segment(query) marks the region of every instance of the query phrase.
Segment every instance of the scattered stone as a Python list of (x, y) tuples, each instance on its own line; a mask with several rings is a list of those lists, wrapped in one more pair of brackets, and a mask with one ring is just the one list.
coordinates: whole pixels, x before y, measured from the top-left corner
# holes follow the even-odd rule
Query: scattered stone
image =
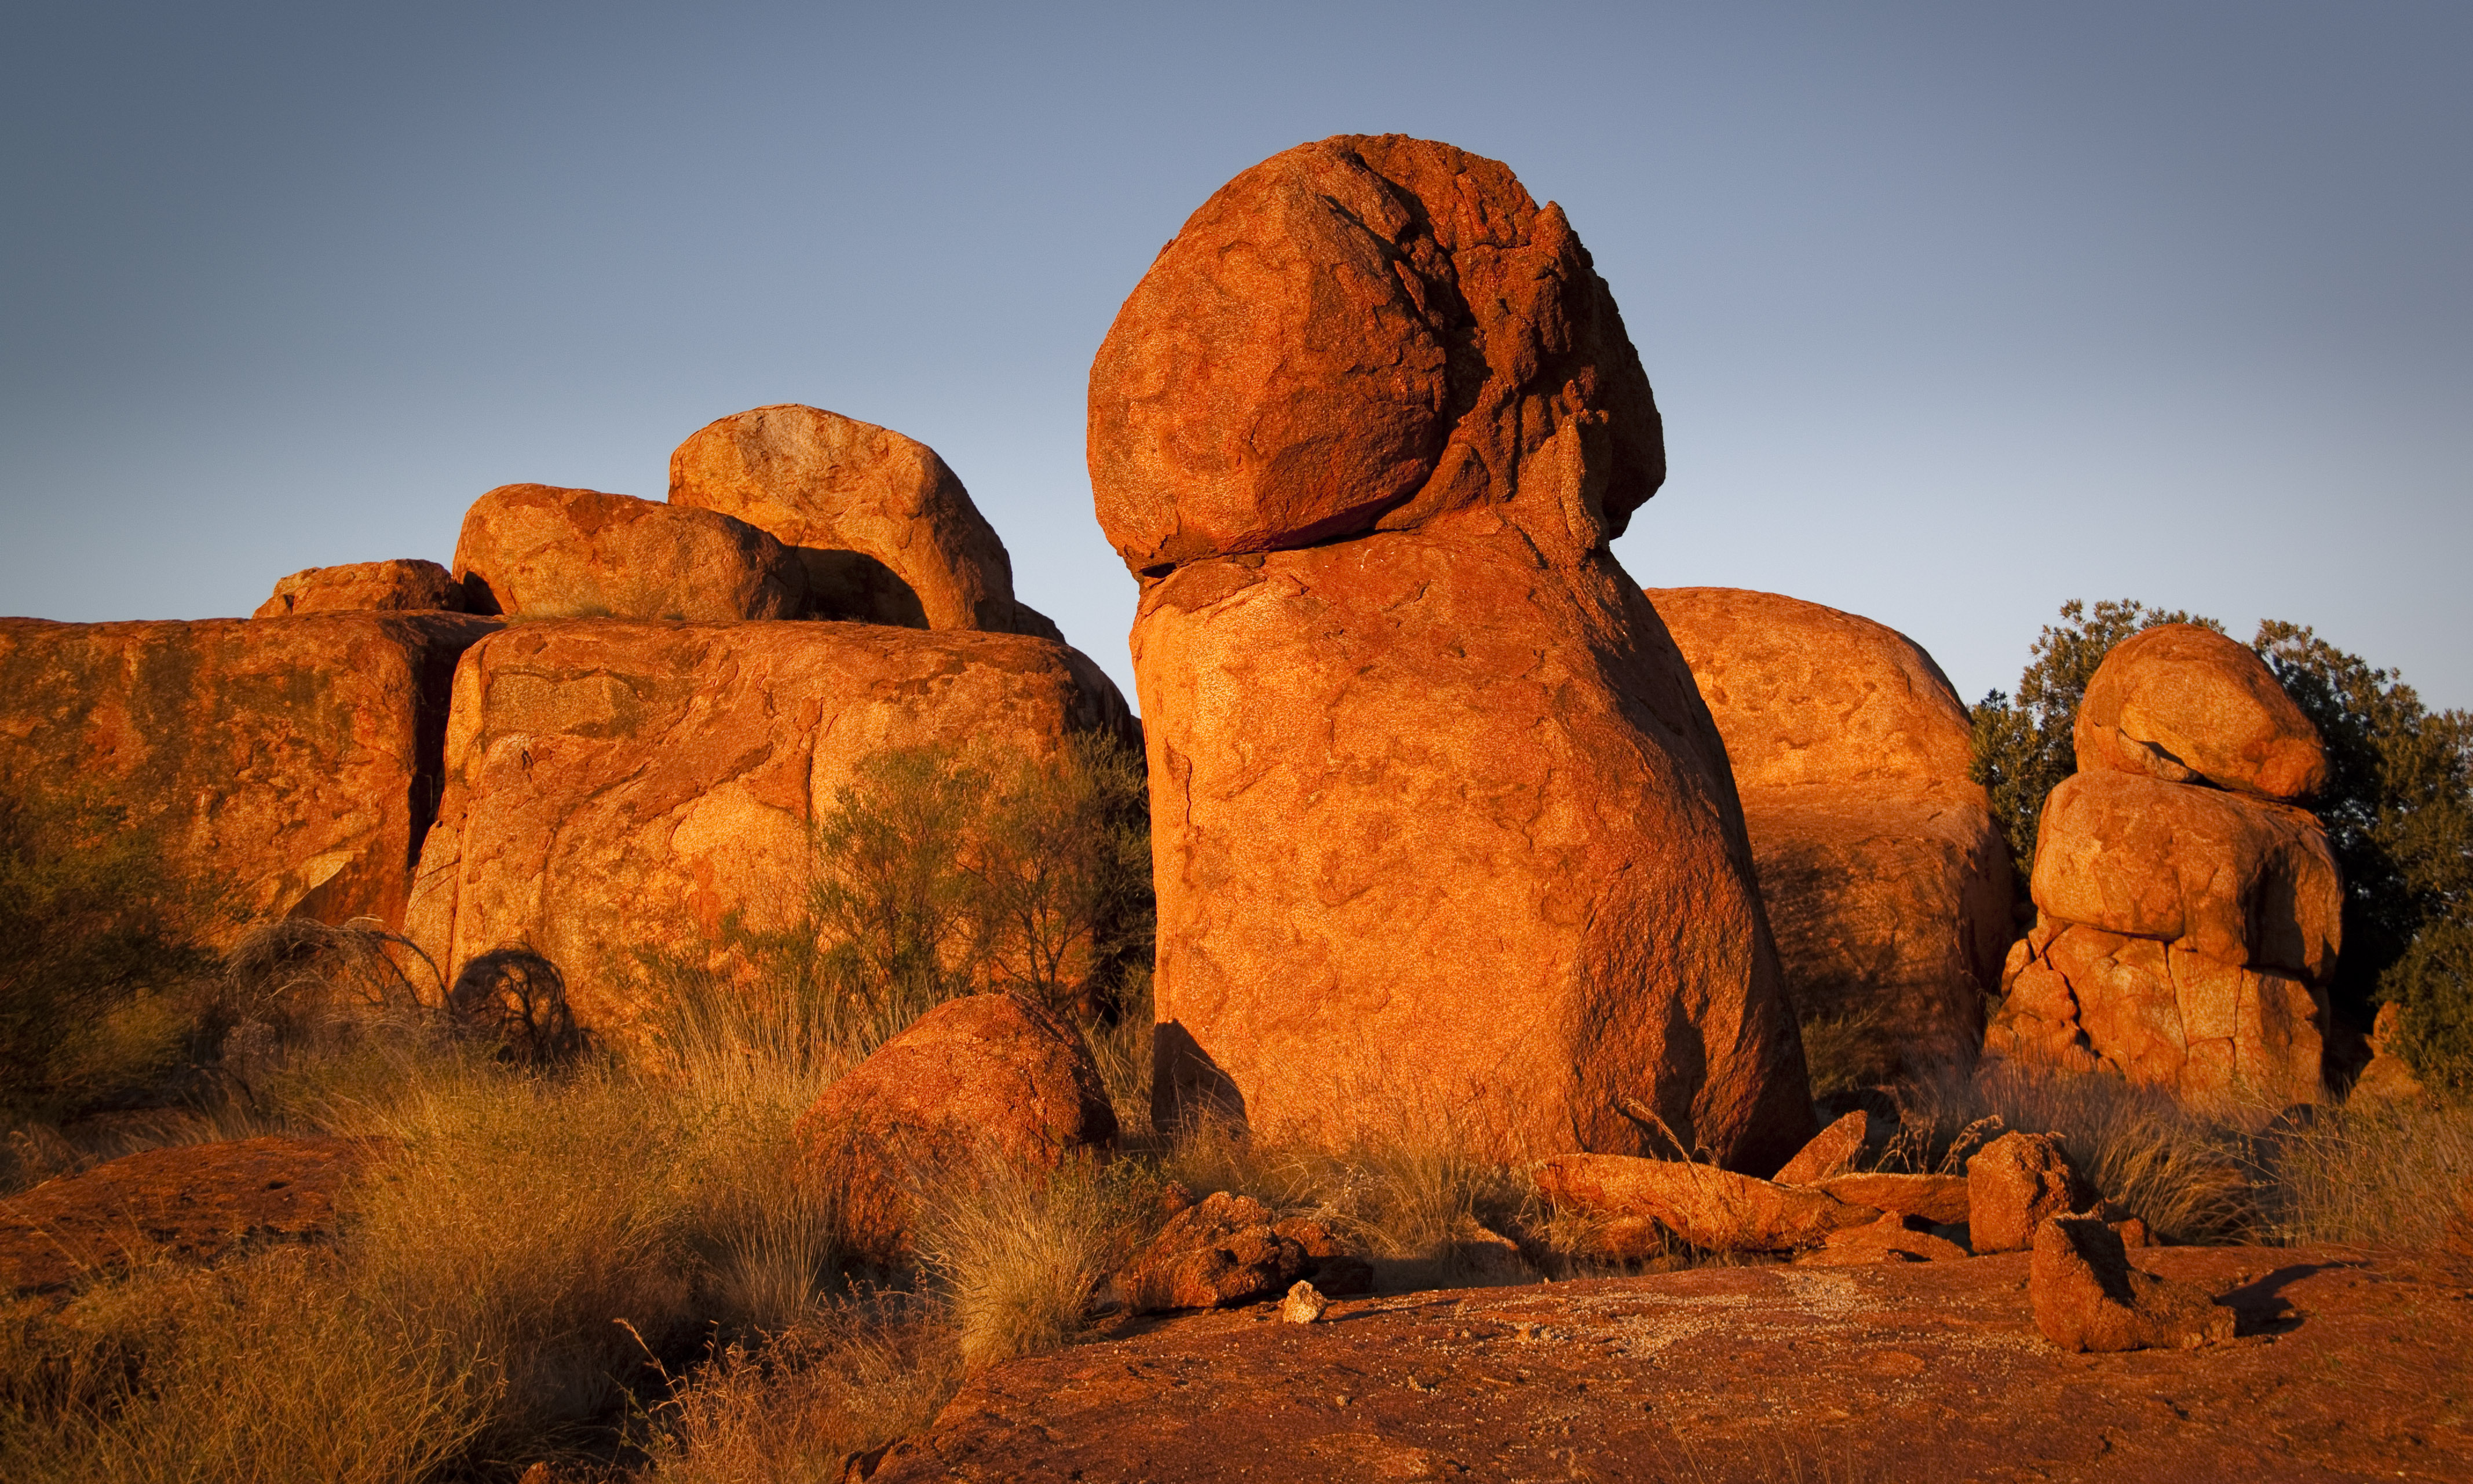
[(464, 611), (466, 607), (463, 587), (444, 566), (424, 560), (402, 559), (301, 569), (276, 582), (271, 597), (252, 613), (256, 619), (324, 611), (357, 610), (396, 611), (419, 610)]
[(1669, 636), (1606, 545), (1664, 477), (1655, 401), (1612, 299), (1557, 207), (1539, 207), (1503, 166), (1428, 140), (1339, 136), (1288, 151), (1238, 175), (1197, 210), (1125, 301), (1092, 370), (1089, 447), (1097, 516), (1144, 590), (1132, 640), (1151, 765), (1158, 910), (1156, 1122), (1217, 1113), (1277, 1137), (1347, 1139), (1398, 1109), (1447, 1119), (1497, 1155), (1659, 1149), (1667, 1137), (1620, 1110), (1632, 1101), (1728, 1167), (1773, 1170), (1813, 1132), (1799, 1041), (1776, 969), (1722, 744)]
[(1867, 1137), (1870, 1120), (1868, 1114), (1860, 1111), (1847, 1113), (1830, 1124), (1771, 1177), (1779, 1185), (1816, 1185), (1846, 1170), (1861, 1152)]
[(1116, 1276), (1116, 1291), (1129, 1308), (1138, 1313), (1233, 1306), (1276, 1297), (1302, 1278), (1309, 1262), (1300, 1243), (1276, 1232), (1270, 1210), (1254, 1198), (1218, 1191), (1171, 1218), (1146, 1249)]
[(1853, 1206), (1821, 1190), (1782, 1185), (1703, 1164), (1608, 1155), (1568, 1155), (1542, 1161), (1533, 1173), (1540, 1193), (1556, 1208), (1573, 1209), (1625, 1233), (1624, 1222), (1645, 1217), (1692, 1246), (1714, 1252), (1782, 1252), (1819, 1247), (1835, 1230), (1875, 1222), (1883, 1212), (1875, 1208)]
[(1815, 1183), (1819, 1189), (1852, 1206), (1875, 1208), (1885, 1212), (1912, 1216), (1937, 1226), (1960, 1226), (1970, 1221), (1969, 1181), (1963, 1176), (1868, 1172), (1840, 1175)]
[(1852, 1264), (1882, 1260), (1947, 1261), (1964, 1259), (1972, 1255), (1965, 1247), (1931, 1233), (1921, 1218), (1885, 1211), (1878, 1220), (1866, 1225), (1843, 1228), (1829, 1234), (1822, 1248), (1797, 1258), (1801, 1261)]
[(1877, 1025), (1856, 1065), (1837, 1068), (1841, 1074), (1885, 1081), (1924, 1065), (1971, 1064), (1981, 1040), (1984, 998), (1998, 988), (2003, 955), (2013, 935), (2011, 865), (1982, 785), (1973, 781), (1971, 728), (1966, 707), (1930, 655), (1904, 634), (1865, 618), (1776, 594), (1719, 587), (1654, 588), (1647, 594), (1688, 662), (1728, 753), (1789, 993), (1803, 1014), (1861, 1016)]
[(1282, 1306), (1282, 1318), (1288, 1323), (1310, 1324), (1319, 1320), (1328, 1308), (1329, 1301), (1310, 1281), (1300, 1280), (1290, 1287)]
[(2064, 1214), (2041, 1220), (2034, 1233), (2029, 1291), (2037, 1327), (2047, 1339), (2064, 1351), (2107, 1352), (2144, 1349), (2190, 1349), (2233, 1338), (2236, 1311), (2217, 1304), (2206, 1289), (2149, 1274), (2128, 1265), (2122, 1237), (2098, 1216)]
[(526, 484), (501, 487), (484, 493), (468, 512), (456, 547), (453, 569), (471, 610), (526, 618), (602, 617), (723, 622), (800, 617), (806, 605), (805, 570), (772, 535), (724, 515), (594, 491)]
[(1969, 1246), (1978, 1254), (2025, 1250), (2042, 1223), (2050, 1218), (2084, 1209), (2096, 1198), (2054, 1136), (2012, 1132), (1994, 1140), (1967, 1161)]
[(833, 1209), (849, 1250), (865, 1261), (891, 1262), (912, 1250), (919, 1192), (953, 1181), (969, 1181), (989, 1161), (1051, 1170), (1078, 1152), (1105, 1156), (1119, 1132), (1100, 1073), (1081, 1034), (1070, 1024), (1012, 994), (981, 994), (949, 1000), (928, 1012), (828, 1089), (793, 1125), (794, 1176)]
[(2174, 783), (2201, 783), (2286, 802), (2307, 800), (2326, 785), (2328, 764), (2320, 736), (2255, 653), (2234, 640), (2195, 625), (2163, 625), (2141, 632), (2109, 650), (2086, 687), (2075, 719), (2074, 741), (2078, 770), (2145, 775)]

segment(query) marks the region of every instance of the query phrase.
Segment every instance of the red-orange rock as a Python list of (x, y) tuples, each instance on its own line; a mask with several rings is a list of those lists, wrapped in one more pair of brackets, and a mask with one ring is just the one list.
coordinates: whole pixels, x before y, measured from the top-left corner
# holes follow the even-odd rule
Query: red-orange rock
[(2173, 943), (2223, 964), (2281, 971), (2322, 983), (2332, 974), (2340, 945), (2343, 891), (2324, 828), (2306, 811), (2216, 790), (2113, 773), (2079, 773), (2053, 789), (2043, 809), (2031, 885), (2034, 901), (2046, 919)]
[(1887, 1213), (1909, 1216), (1935, 1225), (1957, 1226), (1970, 1221), (1969, 1183), (1963, 1176), (1879, 1172), (1861, 1172), (1831, 1177), (1817, 1183), (1817, 1189), (1850, 1205), (1874, 1208)]
[(1224, 1192), (1214, 1193), (1174, 1215), (1144, 1251), (1116, 1276), (1115, 1282), (1122, 1302), (1136, 1313), (1230, 1306), (1276, 1298), (1312, 1267), (1301, 1243), (1278, 1231), (1270, 1210), (1254, 1198)]
[(126, 828), (149, 832), (170, 874), (223, 893), (223, 910), (195, 924), (216, 942), (227, 941), (249, 919), (300, 915), (337, 923), (366, 915), (393, 928), (403, 923), (413, 861), (440, 784), (440, 751), (456, 657), (498, 625), (463, 614), (332, 613), (296, 617), (79, 625), (0, 618), (0, 784), (36, 805), (119, 808)]
[(421, 610), (464, 611), (466, 606), (463, 587), (445, 568), (425, 560), (402, 559), (301, 569), (276, 582), (270, 599), (252, 614), (258, 618), (324, 611), (360, 610), (392, 611)]
[(1986, 1037), (1986, 1055), (2072, 1070), (2108, 1069), (2134, 1083), (2166, 1087), (2193, 1105), (2265, 1113), (2323, 1097), (2322, 1067), (2326, 1006), (2323, 992), (2289, 975), (2234, 967), (2173, 945), (2082, 926), (2040, 926), (2013, 949), (2006, 997)]
[(1836, 1119), (1775, 1173), (1772, 1180), (1781, 1185), (1812, 1185), (1847, 1170), (1864, 1147), (1869, 1128), (1869, 1114), (1858, 1109)]
[(601, 1035), (625, 1034), (641, 1010), (629, 970), (635, 948), (704, 956), (732, 915), (757, 932), (792, 922), (811, 875), (810, 829), (870, 754), (899, 748), (972, 743), (1036, 756), (1077, 730), (1132, 730), (1115, 687), (1084, 656), (1056, 643), (1025, 637), (816, 622), (706, 625), (579, 620), (518, 624), (468, 653), (457, 677), (439, 824), (422, 850), (411, 932), (451, 979), (474, 954), (526, 942), (561, 967), (577, 1017)]
[(1652, 403), (1612, 303), (1556, 209), (1536, 207), (1502, 167), (1441, 145), (1385, 135), (1305, 145), (1242, 175), (1199, 211), (1128, 300), (1093, 368), (1090, 453), (1098, 510), (1112, 541), (1148, 583), (1132, 639), (1151, 764), (1159, 919), (1157, 1115), (1171, 1120), (1206, 1104), (1284, 1136), (1346, 1138), (1370, 1120), (1447, 1125), (1500, 1153), (1650, 1149), (1659, 1141), (1618, 1108), (1634, 1101), (1730, 1166), (1774, 1169), (1812, 1131), (1799, 1044), (1783, 997), (1721, 746), (1674, 647), (1605, 542), (1663, 475)]
[(670, 457), (669, 503), (719, 512), (769, 532), (793, 550), (806, 570), (809, 610), (814, 616), (932, 628), (1056, 635), (1047, 620), (1016, 602), (1009, 555), (958, 479), (932, 449), (900, 433), (813, 407), (780, 403), (716, 419), (684, 442)]
[(2062, 1215), (2042, 1220), (2033, 1235), (2029, 1291), (2038, 1330), (2062, 1351), (2109, 1352), (2145, 1349), (2191, 1349), (2234, 1338), (2237, 1317), (2234, 1308), (2218, 1304), (2206, 1289), (2142, 1272), (2128, 1263), (2121, 1237), (2098, 1217)]
[(2038, 1227), (2050, 1217), (2084, 1209), (2097, 1194), (2084, 1181), (2055, 1137), (2012, 1132), (1996, 1138), (1967, 1161), (1969, 1246), (1978, 1254), (2023, 1250), (2033, 1241)]
[(973, 1179), (990, 1161), (1031, 1169), (1054, 1169), (1076, 1152), (1109, 1152), (1119, 1131), (1103, 1082), (1083, 1036), (1068, 1022), (1012, 994), (981, 994), (950, 1000), (929, 1011), (826, 1091), (793, 1126), (794, 1178), (825, 1198), (852, 1255), (876, 1262), (893, 1261), (913, 1248), (920, 1193)]
[(1782, 1252), (1819, 1247), (1833, 1232), (1876, 1221), (1883, 1213), (1877, 1209), (1854, 1206), (1817, 1189), (1781, 1185), (1703, 1164), (1609, 1155), (1561, 1155), (1539, 1162), (1532, 1171), (1540, 1194), (1552, 1206), (1609, 1223), (1645, 1216), (1692, 1246), (1714, 1252)]
[(482, 495), (468, 512), (456, 547), (453, 569), (473, 610), (529, 618), (584, 617), (723, 621), (797, 617), (805, 610), (805, 570), (779, 540), (763, 531), (723, 515), (599, 491), (527, 484), (499, 487)]
[(0, 1297), (53, 1293), (134, 1261), (163, 1257), (204, 1264), (271, 1243), (326, 1243), (336, 1235), (336, 1197), (372, 1157), (370, 1141), (336, 1137), (262, 1137), (146, 1151), (121, 1158), (12, 1196), (0, 1196)]
[(1822, 1247), (1801, 1255), (1796, 1261), (1812, 1265), (1847, 1266), (1898, 1261), (1959, 1261), (1972, 1255), (1962, 1246), (1922, 1229), (1921, 1219), (1885, 1211), (1878, 1220), (1865, 1225), (1843, 1228), (1830, 1233)]
[(2129, 773), (2178, 782), (2201, 782), (2287, 802), (2308, 799), (2326, 785), (2328, 765), (2320, 737), (2255, 653), (2221, 634), (2192, 625), (2164, 625), (2142, 632), (2113, 647), (2089, 682), (2075, 719), (2074, 739), (2079, 770)]

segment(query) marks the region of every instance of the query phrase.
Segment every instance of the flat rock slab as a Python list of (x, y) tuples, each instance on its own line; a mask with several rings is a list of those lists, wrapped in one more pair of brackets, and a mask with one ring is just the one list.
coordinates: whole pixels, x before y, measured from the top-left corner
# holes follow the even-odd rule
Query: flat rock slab
[(0, 1201), (0, 1294), (23, 1296), (69, 1289), (89, 1273), (123, 1265), (133, 1257), (157, 1256), (204, 1264), (244, 1244), (331, 1241), (339, 1190), (368, 1162), (370, 1143), (350, 1138), (265, 1137), (147, 1151), (112, 1161), (80, 1174), (57, 1179)]
[(1885, 1268), (1719, 1267), (1650, 1277), (1335, 1302), (1317, 1325), (1281, 1324), (1271, 1306), (1158, 1322), (1116, 1339), (993, 1369), (964, 1388), (928, 1431), (896, 1446), (872, 1476), (876, 1484), (971, 1480), (1296, 1480), (2215, 1479), (2465, 1478), (2473, 1465), (2473, 1275), (2404, 1257), (2335, 1250), (2221, 1248), (2143, 1250), (2139, 1265), (2223, 1295), (2240, 1315), (2239, 1338), (2206, 1350), (2088, 1355), (2061, 1353), (2035, 1332), (2025, 1254)]

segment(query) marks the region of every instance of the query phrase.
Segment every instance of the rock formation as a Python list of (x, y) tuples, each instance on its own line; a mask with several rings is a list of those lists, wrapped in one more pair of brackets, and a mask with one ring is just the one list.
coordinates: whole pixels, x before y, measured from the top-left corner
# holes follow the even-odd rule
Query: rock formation
[(1996, 1138), (1966, 1161), (1970, 1245), (1978, 1254), (2023, 1250), (2029, 1245), (2038, 1227), (2048, 1218), (2084, 1209), (2096, 1196), (2053, 1136), (2012, 1132)]
[(425, 560), (402, 559), (302, 569), (277, 581), (269, 599), (252, 616), (260, 618), (340, 610), (405, 611), (410, 610), (466, 611), (463, 587), (445, 568)]
[(1092, 371), (1089, 456), (1100, 523), (1144, 588), (1132, 638), (1150, 760), (1159, 921), (1157, 1114), (1166, 1120), (1212, 1109), (1263, 1130), (1338, 1138), (1363, 1123), (1424, 1123), (1496, 1149), (1634, 1151), (1663, 1144), (1630, 1108), (1733, 1166), (1773, 1169), (1813, 1132), (1798, 1039), (1782, 991), (1723, 748), (1666, 629), (1606, 546), (1663, 479), (1662, 435), (1650, 390), (1609, 294), (1557, 206), (1537, 207), (1506, 168), (1444, 145), (1389, 135), (1338, 137), (1293, 149), (1240, 174), (1193, 214), (1121, 308)]
[(2005, 973), (2005, 1000), (1986, 1038), (1986, 1053), (2084, 1070), (2103, 1067), (2197, 1102), (2265, 1111), (2321, 1096), (2325, 994), (2341, 945), (2342, 886), (2322, 826), (2297, 803), (2325, 779), (2324, 754), (2315, 731), (2254, 654), (2221, 636), (2190, 625), (2153, 628), (2114, 648), (2090, 682), (2074, 734), (2079, 772), (2053, 790), (2044, 808), (2030, 885), (2039, 922), (2011, 950)]
[(471, 610), (529, 618), (601, 616), (621, 618), (726, 621), (799, 617), (805, 608), (805, 569), (770, 534), (730, 516), (600, 491), (513, 484), (488, 491), (468, 510), (457, 543), (453, 565)]
[(2129, 1265), (2121, 1237), (2097, 1216), (2065, 1214), (2043, 1219), (2033, 1233), (2029, 1293), (2038, 1330), (2062, 1351), (2110, 1352), (2144, 1349), (2188, 1349), (2233, 1339), (2238, 1316), (2233, 1308), (2218, 1304), (2206, 1288), (2151, 1275)]
[(1015, 600), (1009, 555), (958, 479), (932, 449), (897, 432), (812, 407), (784, 403), (754, 409), (713, 421), (682, 443), (671, 457), (668, 500), (674, 506), (719, 512), (768, 532), (793, 549), (804, 568), (813, 616), (929, 628), (1018, 633), (1062, 640), (1051, 622)]
[(1967, 710), (1931, 656), (1901, 634), (1870, 620), (1784, 596), (1727, 587), (1653, 588), (1648, 595), (1684, 656), (1723, 740), (1733, 769), (1789, 996), (1803, 1018), (1844, 1016), (1869, 1022), (1865, 1064), (1845, 1072), (1879, 1081), (1926, 1064), (1972, 1062), (2012, 933), (2011, 865), (1983, 787), (1970, 779), (1971, 735)]
[(797, 1180), (825, 1199), (852, 1256), (885, 1263), (911, 1252), (920, 1193), (977, 1178), (983, 1161), (1050, 1171), (1078, 1152), (1107, 1153), (1119, 1130), (1090, 1047), (1072, 1025), (1014, 995), (984, 993), (949, 1000), (926, 1013), (828, 1089), (793, 1127)]
[(84, 624), (0, 618), (0, 786), (36, 807), (116, 809), (119, 827), (147, 832), (170, 874), (221, 894), (195, 927), (222, 943), (251, 918), (304, 916), (334, 923), (368, 916), (394, 929), (403, 923), (415, 857), (440, 786), (438, 759), (457, 658), (497, 624), (459, 614), (326, 612), (296, 617)]
[(578, 1018), (598, 1034), (623, 1036), (636, 1016), (632, 953), (640, 948), (703, 957), (732, 918), (756, 932), (785, 926), (801, 904), (811, 871), (809, 827), (871, 753), (964, 740), (1036, 756), (1074, 730), (1132, 730), (1115, 686), (1078, 652), (1042, 639), (816, 622), (709, 625), (573, 619), (516, 625), (468, 653), (456, 677), (439, 821), (422, 850), (409, 931), (451, 980), (473, 955), (521, 943), (557, 964)]

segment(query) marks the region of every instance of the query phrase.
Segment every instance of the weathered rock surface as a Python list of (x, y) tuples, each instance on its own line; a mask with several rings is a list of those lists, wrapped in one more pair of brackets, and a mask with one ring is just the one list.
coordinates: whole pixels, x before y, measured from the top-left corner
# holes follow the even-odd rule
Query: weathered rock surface
[(2093, 1203), (2098, 1193), (2085, 1182), (2055, 1137), (2012, 1132), (1996, 1138), (1967, 1161), (1969, 1247), (1979, 1255), (2028, 1249), (2038, 1228), (2049, 1218), (2083, 1209)]
[(1880, 1262), (1960, 1260), (1972, 1256), (1966, 1248), (1928, 1231), (1922, 1218), (1888, 1211), (1870, 1224), (1843, 1228), (1830, 1233), (1821, 1247), (1799, 1255), (1797, 1262), (1823, 1265), (1858, 1265)]
[(2198, 782), (2288, 802), (2309, 799), (2326, 785), (2328, 768), (2321, 738), (2254, 652), (2225, 636), (2193, 625), (2166, 625), (2149, 629), (2114, 646), (2090, 680), (2076, 717), (2073, 739), (2079, 770), (2145, 775), (2172, 782)]
[(1103, 1155), (1112, 1149), (1119, 1130), (1095, 1062), (1078, 1030), (1068, 1022), (1010, 994), (981, 994), (950, 1000), (926, 1013), (830, 1087), (793, 1127), (795, 1177), (826, 1200), (852, 1255), (883, 1263), (909, 1254), (916, 1229), (918, 1192), (972, 1180), (989, 1163), (1050, 1170), (1080, 1151)]
[(1711, 1252), (1787, 1252), (1820, 1246), (1834, 1231), (1874, 1222), (1883, 1214), (1878, 1209), (1853, 1206), (1820, 1189), (1778, 1185), (1702, 1164), (1585, 1153), (1540, 1161), (1532, 1172), (1540, 1194), (1559, 1210), (1573, 1210), (1600, 1222), (1619, 1224), (1645, 1216), (1688, 1244)]
[(1145, 1250), (1115, 1277), (1116, 1288), (1123, 1304), (1138, 1313), (1229, 1306), (1278, 1298), (1312, 1267), (1300, 1242), (1277, 1231), (1272, 1210), (1254, 1199), (1222, 1190), (1173, 1215)]
[(2039, 1223), (2033, 1240), (2029, 1291), (2038, 1329), (2062, 1351), (2109, 1352), (2147, 1349), (2183, 1350), (2234, 1338), (2236, 1311), (2217, 1304), (2206, 1288), (2161, 1278), (2129, 1265), (2122, 1238), (2098, 1216), (2060, 1215)]
[(2332, 974), (2341, 942), (2342, 887), (2324, 829), (2305, 811), (2223, 792), (2113, 773), (2081, 772), (2052, 790), (2043, 812), (2032, 879), (2033, 900), (2046, 919), (2165, 942), (2232, 967), (2249, 966), (2323, 983)]
[(194, 924), (213, 942), (226, 942), (248, 919), (298, 915), (338, 923), (366, 915), (394, 929), (403, 923), (414, 858), (436, 799), (451, 679), (459, 655), (498, 625), (463, 614), (335, 613), (268, 619), (79, 625), (0, 618), (0, 783), (38, 808), (118, 807), (121, 828), (148, 832), (169, 874), (221, 895)]
[(1267, 1307), (1128, 1323), (1116, 1338), (990, 1368), (967, 1385), (927, 1431), (896, 1447), (874, 1474), (876, 1484), (1281, 1480), (1548, 1479), (1765, 1481), (1780, 1478), (2156, 1480), (2215, 1484), (2365, 1478), (2455, 1479), (2473, 1472), (2473, 1420), (2461, 1356), (2473, 1351), (2473, 1313), (2461, 1278), (2404, 1257), (2320, 1249), (2163, 1248), (2140, 1256), (2152, 1271), (2223, 1296), (2241, 1337), (2201, 1351), (2069, 1355), (2037, 1334), (2029, 1295), (2029, 1256), (1839, 1268), (1772, 1265), (1335, 1303), (1314, 1326), (1279, 1324)]
[(1812, 1185), (1847, 1170), (1863, 1149), (1869, 1130), (1870, 1114), (1858, 1109), (1836, 1119), (1775, 1173), (1774, 1182), (1783, 1185)]
[(274, 1242), (325, 1243), (334, 1238), (336, 1196), (372, 1157), (369, 1141), (335, 1137), (264, 1137), (144, 1151), (0, 1199), (0, 1295), (20, 1296), (60, 1292), (135, 1260), (162, 1258), (202, 1264)]
[(1875, 1172), (1858, 1172), (1818, 1181), (1816, 1188), (1851, 1206), (1873, 1208), (1887, 1213), (1915, 1217), (1931, 1224), (1953, 1227), (1967, 1224), (1972, 1210), (1968, 1181), (1964, 1176)]
[(527, 484), (499, 487), (484, 494), (468, 509), (457, 544), (453, 566), (472, 610), (527, 618), (605, 617), (723, 622), (800, 616), (806, 604), (805, 570), (775, 537), (728, 515), (600, 491)]
[(810, 879), (809, 826), (877, 751), (968, 741), (1029, 755), (1047, 753), (1071, 731), (1132, 729), (1122, 702), (1103, 674), (1072, 649), (1034, 638), (818, 622), (690, 625), (597, 620), (518, 624), (468, 653), (457, 677), (440, 821), (422, 851), (411, 933), (451, 979), (474, 954), (527, 942), (562, 969), (576, 1016), (599, 1034), (623, 1034), (639, 1011), (629, 954), (637, 947), (707, 955), (732, 914), (759, 933), (790, 922)]
[(1969, 713), (1931, 656), (1902, 634), (1868, 619), (1777, 594), (1720, 587), (1651, 588), (1648, 595), (1681, 650), (1726, 745), (1789, 994), (1803, 1017), (1861, 1015), (1876, 1021), (1870, 1064), (1853, 1074), (1885, 1079), (1922, 1064), (1970, 1062), (1982, 1034), (1984, 997), (1995, 989), (2011, 933), (2011, 866), (1982, 786), (1972, 780)]
[(463, 611), (466, 608), (463, 587), (445, 568), (426, 560), (402, 559), (302, 569), (277, 581), (270, 598), (252, 616), (261, 618), (324, 611), (360, 610), (390, 611), (425, 610)]
[(674, 506), (719, 512), (770, 533), (790, 548), (804, 569), (810, 615), (913, 627), (1025, 634), (1059, 639), (1051, 622), (1016, 602), (1009, 555), (958, 479), (932, 449), (897, 432), (812, 407), (780, 403), (718, 419), (688, 439), (671, 455), (668, 500)]
[(1427, 141), (1349, 136), (1300, 147), (1240, 175), (1199, 210), (1129, 299), (1093, 365), (1090, 455), (1101, 524), (1146, 586), (1133, 639), (1150, 760), (1159, 914), (1157, 1114), (1167, 1121), (1210, 1108), (1284, 1136), (1347, 1137), (1351, 1123), (1440, 1121), (1501, 1151), (1645, 1150), (1652, 1138), (1616, 1107), (1632, 1099), (1731, 1166), (1774, 1169), (1812, 1131), (1799, 1046), (1781, 991), (1722, 749), (1670, 639), (1604, 544), (1663, 476), (1653, 402), (1609, 296), (1555, 207), (1539, 210), (1502, 166)]

